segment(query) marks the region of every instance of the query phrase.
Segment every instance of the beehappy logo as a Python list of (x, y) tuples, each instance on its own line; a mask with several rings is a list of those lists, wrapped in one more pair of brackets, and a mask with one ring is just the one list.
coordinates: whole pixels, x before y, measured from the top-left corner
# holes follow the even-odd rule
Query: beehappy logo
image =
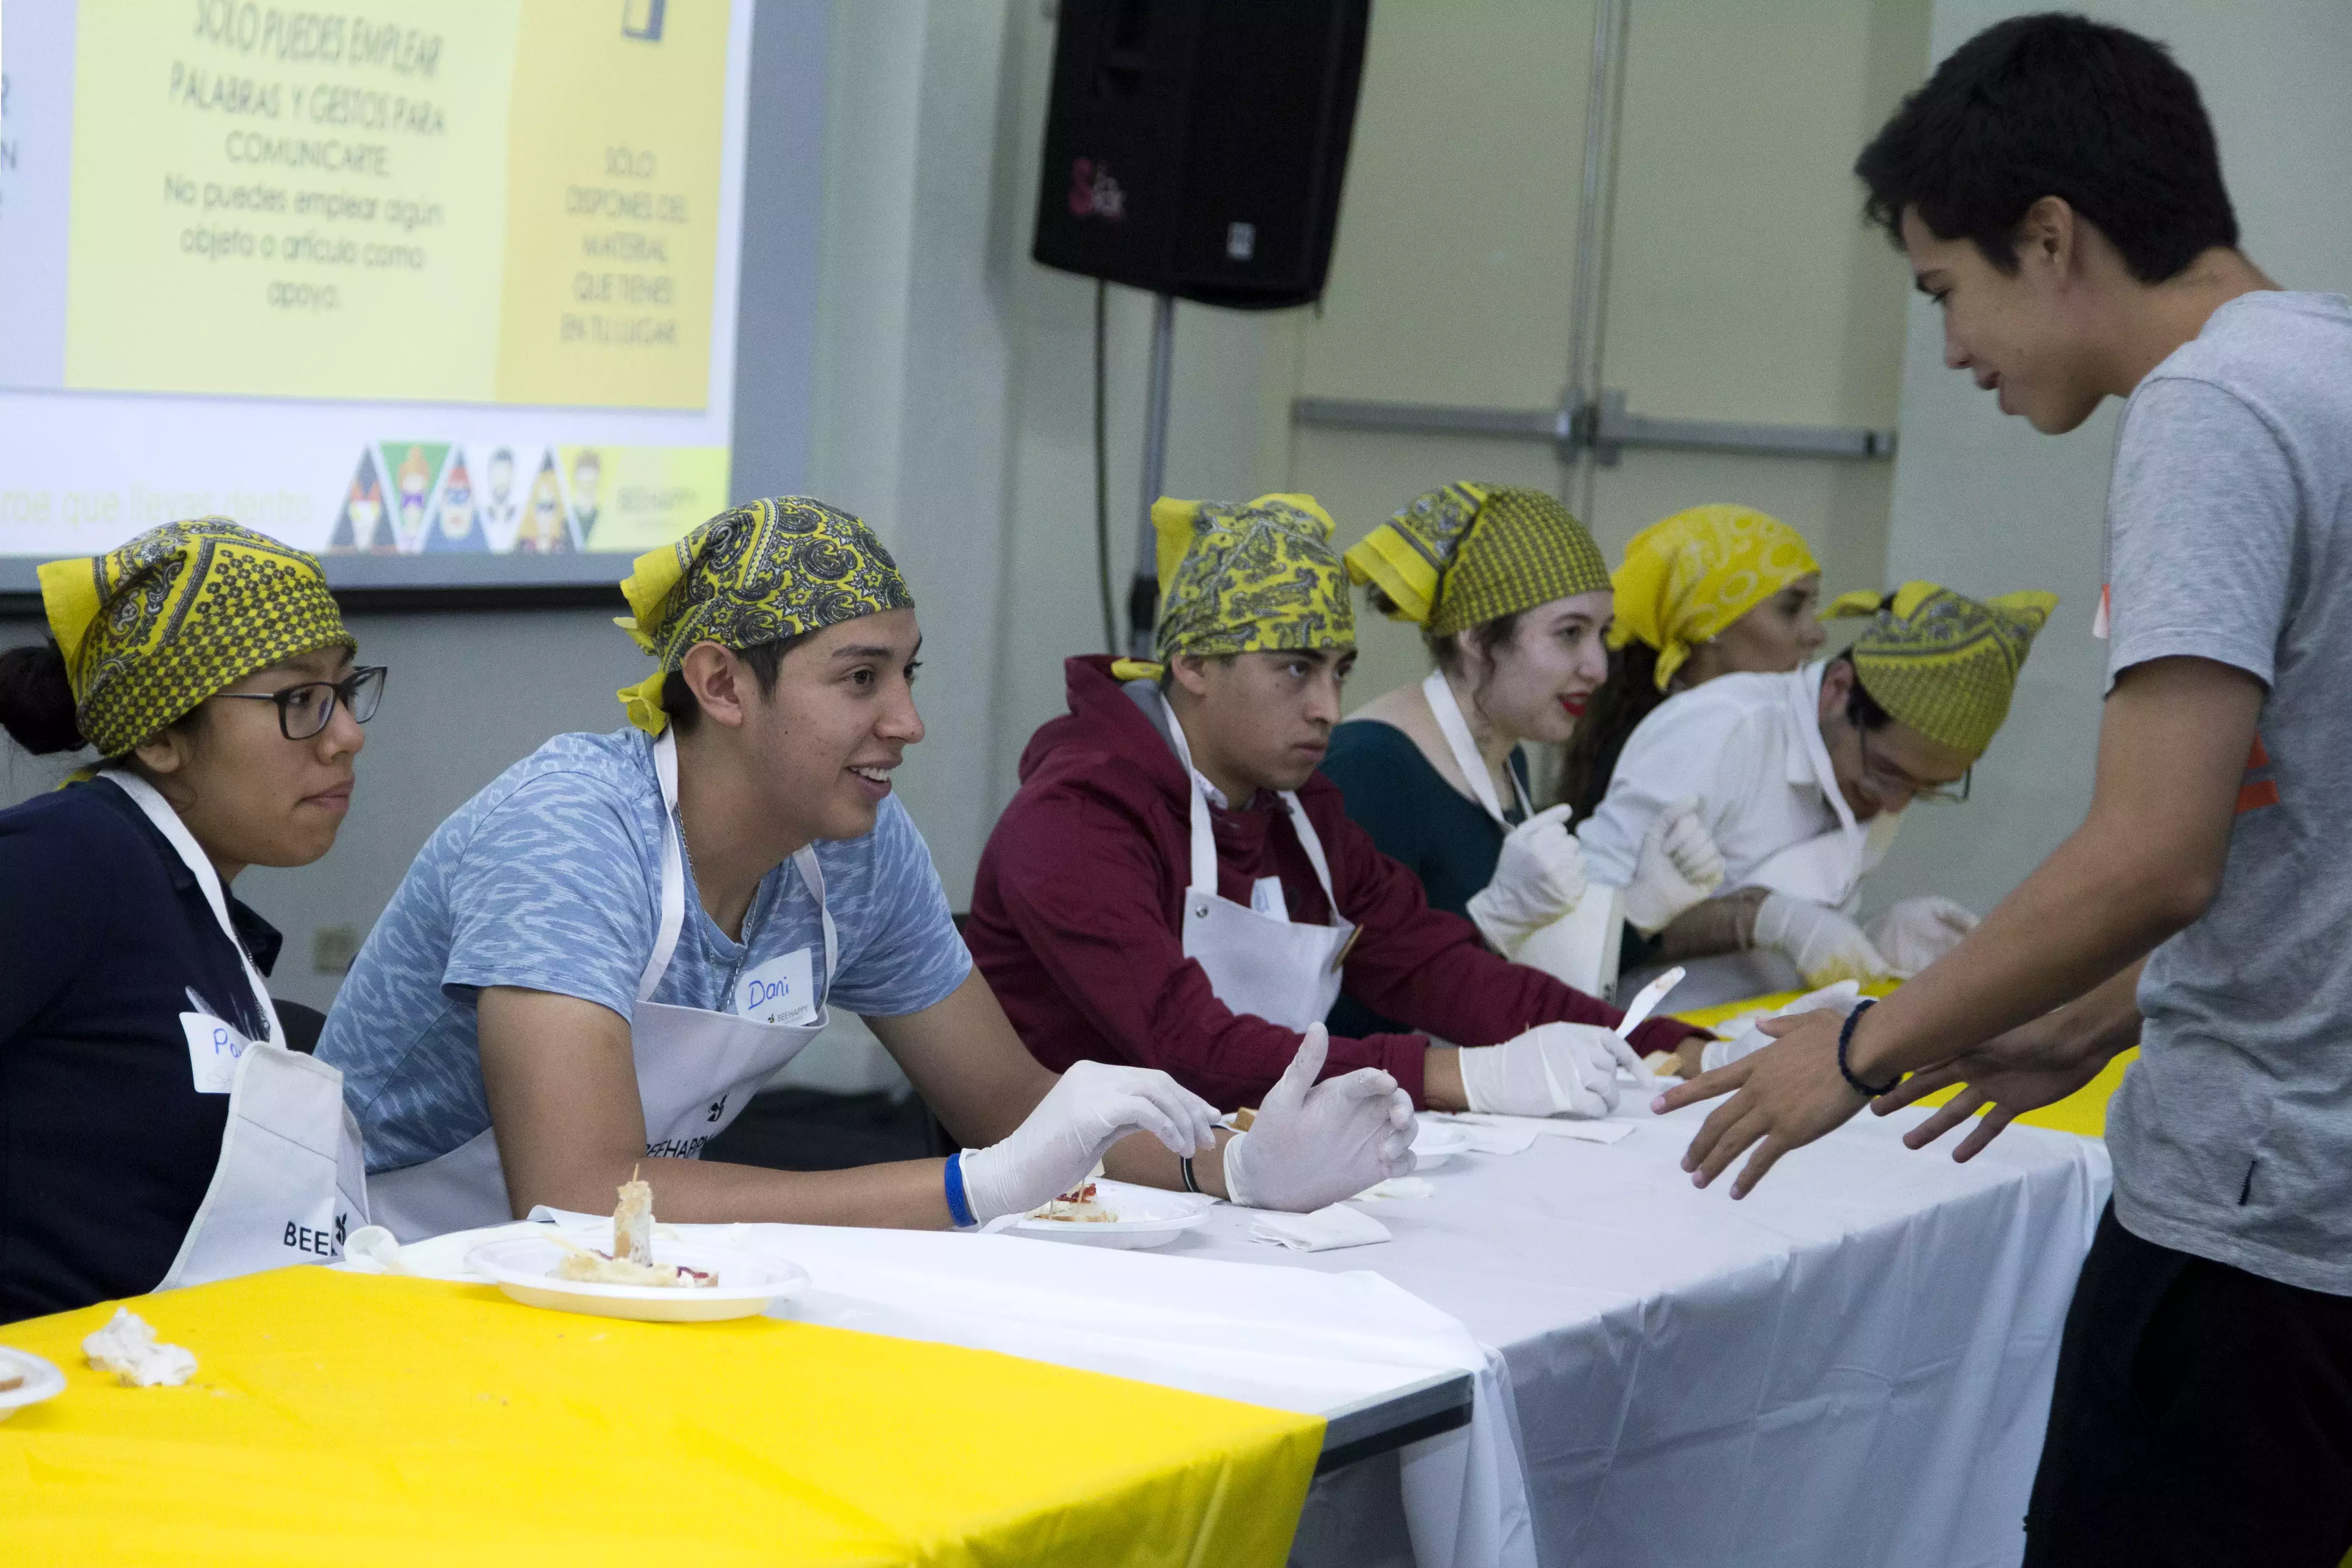
[(1125, 208), (1125, 192), (1108, 166), (1084, 157), (1074, 159), (1068, 202), (1070, 212), (1076, 217), (1098, 216), (1114, 223), (1123, 220)]

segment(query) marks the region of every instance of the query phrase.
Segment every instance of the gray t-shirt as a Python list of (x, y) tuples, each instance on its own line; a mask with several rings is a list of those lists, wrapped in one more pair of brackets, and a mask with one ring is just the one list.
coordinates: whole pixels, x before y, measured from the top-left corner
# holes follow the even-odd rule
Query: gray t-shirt
[(2269, 688), (2232, 826), (2220, 896), (2200, 919), (2154, 951), (2138, 990), (2144, 1047), (2109, 1111), (2118, 1220), (2139, 1237), (2305, 1289), (2352, 1296), (2352, 306), (2340, 295), (2264, 291), (2233, 300), (2137, 386), (2125, 412), (2108, 503), (2110, 677), (2153, 658), (2189, 655), (2249, 670)]

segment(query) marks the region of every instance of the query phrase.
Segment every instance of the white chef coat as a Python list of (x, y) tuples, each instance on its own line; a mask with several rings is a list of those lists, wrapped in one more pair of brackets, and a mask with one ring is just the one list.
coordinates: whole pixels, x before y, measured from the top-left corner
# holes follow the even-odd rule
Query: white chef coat
[[(1758, 870), (1783, 849), (1840, 831), (1844, 822), (1819, 730), (1819, 693), (1826, 664), (1817, 662), (1791, 673), (1725, 675), (1673, 696), (1652, 711), (1628, 737), (1601, 807), (1576, 827), (1592, 879), (1618, 886), (1630, 884), (1644, 831), (1660, 811), (1693, 798), (1725, 861), (1724, 893), (1756, 883)], [(1862, 830), (1845, 897), (1827, 901), (1850, 905), (1860, 877), (1877, 864), (1895, 837), (1901, 813), (1881, 813)]]

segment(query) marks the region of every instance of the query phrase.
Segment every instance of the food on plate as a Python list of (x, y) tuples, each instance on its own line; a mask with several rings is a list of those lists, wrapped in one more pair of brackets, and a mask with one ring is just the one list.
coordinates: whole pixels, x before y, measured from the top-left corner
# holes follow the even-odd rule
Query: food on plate
[(95, 1370), (112, 1373), (125, 1386), (173, 1386), (186, 1383), (197, 1368), (196, 1357), (184, 1347), (158, 1342), (153, 1328), (126, 1308), (119, 1308), (111, 1321), (84, 1339), (82, 1349), (89, 1365)]
[(551, 1238), (565, 1249), (565, 1255), (551, 1272), (551, 1277), (571, 1282), (675, 1288), (713, 1288), (719, 1282), (716, 1273), (674, 1265), (656, 1263), (639, 1263), (614, 1258), (604, 1252), (581, 1247), (558, 1234)]
[(611, 1256), (619, 1260), (646, 1266), (653, 1262), (652, 1247), (653, 1231), (652, 1195), (650, 1184), (637, 1178), (634, 1168), (632, 1179), (618, 1189), (618, 1199), (614, 1217), (614, 1245)]
[(1099, 1201), (1097, 1184), (1090, 1178), (1031, 1212), (1029, 1218), (1076, 1223), (1116, 1223), (1119, 1216)]
[(566, 1251), (550, 1275), (570, 1282), (688, 1289), (716, 1287), (719, 1281), (717, 1273), (654, 1261), (652, 1255), (653, 1222), (651, 1186), (633, 1173), (632, 1180), (619, 1187), (614, 1220), (614, 1244), (610, 1253), (583, 1247), (557, 1233), (551, 1237)]
[(1255, 1108), (1242, 1107), (1236, 1110), (1227, 1119), (1228, 1122), (1235, 1131), (1247, 1131), (1253, 1124), (1256, 1114)]
[(23, 1386), (26, 1380), (23, 1373), (0, 1375), (0, 1393), (11, 1392)]

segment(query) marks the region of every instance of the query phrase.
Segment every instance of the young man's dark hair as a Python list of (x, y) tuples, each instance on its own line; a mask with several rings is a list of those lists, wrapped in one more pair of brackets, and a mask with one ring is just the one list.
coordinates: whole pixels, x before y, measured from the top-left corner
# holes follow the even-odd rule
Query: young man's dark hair
[(2194, 81), (2158, 42), (2079, 16), (2053, 13), (2016, 17), (1990, 27), (1955, 50), (1904, 104), (1859, 157), (1854, 169), (1868, 189), (1864, 214), (1901, 245), (1901, 215), (1910, 207), (1938, 238), (1972, 240), (2002, 272), (2015, 272), (2014, 234), (2031, 205), (2042, 196), (2060, 196), (2113, 243), (2135, 278), (2147, 284), (2169, 279), (2210, 247), (2236, 247), (2240, 231), (2222, 178), (2214, 132)]

